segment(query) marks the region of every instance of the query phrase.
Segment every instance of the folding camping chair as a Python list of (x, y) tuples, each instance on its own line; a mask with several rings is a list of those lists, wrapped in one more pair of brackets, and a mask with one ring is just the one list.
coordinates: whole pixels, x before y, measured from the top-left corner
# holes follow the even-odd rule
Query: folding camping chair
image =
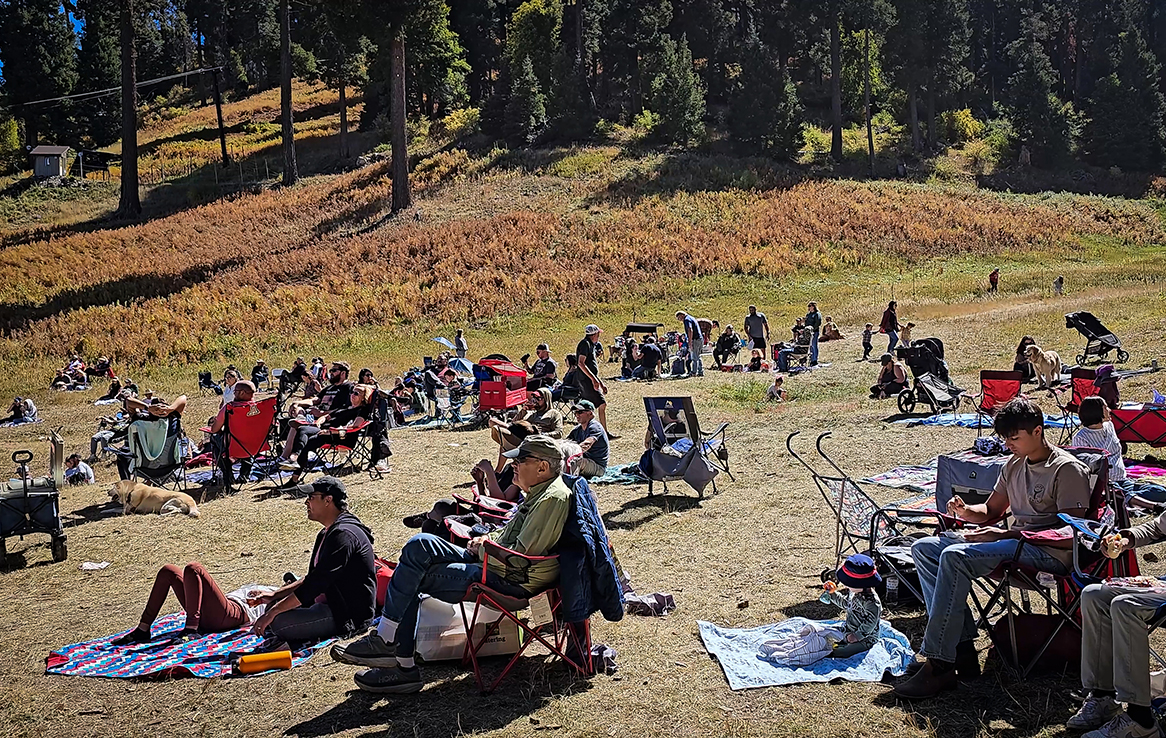
[[(280, 477), (279, 466), (271, 455), (273, 434), (276, 427), (276, 414), (279, 397), (270, 397), (263, 400), (251, 402), (238, 407), (228, 407), (224, 426), (216, 442), (216, 463), (217, 473), (222, 475), (227, 494), (235, 492), (249, 479), (252, 468), (259, 462), (268, 468), (263, 471), (267, 477), (273, 468)], [(244, 478), (237, 486), (233, 471), (234, 461), (241, 461), (240, 471)], [(204, 428), (204, 432), (210, 432), (210, 428)]]
[(372, 477), (377, 478), (372, 462), (371, 440), (367, 432), (373, 423), (370, 419), (355, 424), (342, 435), (334, 431), (330, 434), (335, 440), (319, 447), (317, 458), (325, 464), (330, 472), (337, 472), (351, 465), (358, 471), (369, 470)]
[(1063, 428), (1060, 440), (1062, 444), (1072, 437), (1073, 433), (1079, 425), (1079, 421), (1074, 422), (1074, 418), (1079, 411), (1082, 400), (1088, 397), (1100, 395), (1100, 389), (1095, 382), (1097, 375), (1097, 370), (1080, 367), (1075, 367), (1070, 370), (1070, 386), (1067, 391), (1063, 389), (1050, 388), (1049, 393), (1062, 411)]
[[(485, 693), (494, 690), (530, 645), (536, 641), (582, 676), (591, 676), (596, 670), (591, 655), (590, 616), (598, 609), (608, 621), (619, 621), (624, 615), (623, 590), (619, 580), (619, 565), (612, 550), (608, 568), (592, 558), (593, 548), (611, 550), (593, 495), (585, 479), (566, 476), (565, 481), (572, 491), (570, 511), (552, 555), (545, 557), (530, 557), (501, 547), (488, 539), (485, 544), (487, 556), (481, 581), (470, 585), (463, 600), (462, 615), (467, 639), (462, 663), (471, 663), (480, 689)], [(557, 584), (527, 599), (506, 597), (490, 589), (485, 582), (491, 558), (507, 563), (506, 580), (521, 586), (528, 581), (527, 570), (536, 561), (558, 558), (563, 562)], [(511, 657), (501, 673), (487, 688), (479, 653), (504, 620), (509, 620), (519, 629), (520, 649)], [(588, 595), (605, 578), (619, 593), (618, 602), (611, 600), (605, 605)], [(491, 621), (484, 620), (491, 610), (499, 614)], [(468, 603), (473, 603), (472, 617), (466, 613)], [(570, 564), (582, 561), (582, 572)], [(578, 600), (589, 600), (590, 609)]]
[[(1131, 569), (1128, 559), (1117, 564), (1095, 552), (1083, 552), (1075, 548), (1077, 537), (1071, 526), (1066, 529), (1021, 534), (1014, 560), (1000, 564), (986, 579), (997, 583), (983, 606), (974, 589), (970, 597), (978, 616), (978, 625), (987, 630), (999, 654), (1024, 677), (1030, 673), (1064, 627), (1071, 626), (1080, 634), (1081, 628), (1078, 618), (1081, 591), (1086, 583)], [(1101, 526), (1128, 527), (1128, 519), (1123, 498), (1118, 494), (1110, 501), (1108, 482), (1108, 462), (1105, 452), (1095, 449), (1065, 448), (1089, 467), (1092, 492), (1089, 509), (1083, 518)], [(1016, 636), (1016, 615), (1031, 610), (1029, 598), (1032, 593), (1045, 603), (1047, 614), (1059, 617), (1057, 624), (1048, 637), (1026, 663), (1021, 662)], [(1052, 595), (1037, 577), (1043, 572), (1018, 562), (1025, 545), (1035, 545), (1064, 549), (1073, 547), (1075, 567), (1081, 569), (1081, 574), (1074, 572), (1064, 575), (1046, 573), (1054, 578), (1054, 590)], [(1008, 634), (1008, 643), (1002, 642), (1002, 635), (989, 620), (997, 605), (1002, 606)], [(1016, 603), (1011, 595), (1014, 589), (1021, 594), (1021, 603)]]
[(980, 374), (981, 392), (976, 395), (968, 395), (964, 396), (972, 405), (977, 415), (977, 436), (982, 435), (985, 420), (994, 417), (995, 412), (1010, 400), (1020, 396), (1023, 377), (1022, 373), (1017, 371), (982, 370)]
[(211, 371), (198, 372), (198, 388), (201, 396), (206, 396), (212, 394), (222, 395), (222, 388), (214, 380)]
[[(179, 417), (134, 420), (127, 428), (127, 444), (124, 450), (113, 450), (116, 455), (129, 461), (130, 477), (158, 487), (173, 488), (180, 491), (186, 490), (184, 449), (185, 438)], [(164, 428), (165, 439), (160, 449), (152, 449), (146, 440)]]
[(833, 435), (828, 430), (817, 437), (815, 447), (819, 457), (831, 467), (834, 473), (822, 474), (793, 449), (793, 441), (801, 432), (795, 430), (786, 438), (786, 446), (791, 456), (808, 469), (822, 496), (833, 514), (835, 522), (835, 564), (819, 573), (823, 581), (830, 579), (847, 556), (857, 553), (869, 554), (884, 569), (890, 569), (902, 585), (920, 602), (924, 601), (921, 591), (902, 570), (910, 561), (909, 543), (915, 528), (935, 525), (937, 512), (929, 508), (891, 507), (881, 508), (852, 477), (842, 470), (823, 450), (822, 442)]
[[(647, 471), (649, 496), (653, 495), (653, 483), (660, 480), (667, 495), (667, 481), (685, 480), (703, 497), (704, 484), (711, 483), (714, 494), (718, 493), (714, 479), (720, 471), (727, 473), (731, 480), (735, 480), (730, 469), (729, 454), (726, 444), (727, 422), (720, 424), (714, 431), (701, 432), (692, 397), (680, 397), (644, 397), (644, 401), (650, 430), (652, 434), (651, 469)], [(702, 463), (693, 465), (698, 458)]]

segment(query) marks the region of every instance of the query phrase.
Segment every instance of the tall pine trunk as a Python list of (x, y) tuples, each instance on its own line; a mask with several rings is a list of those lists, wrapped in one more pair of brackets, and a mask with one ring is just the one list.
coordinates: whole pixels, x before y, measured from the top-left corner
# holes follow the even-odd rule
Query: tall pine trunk
[(908, 92), (909, 114), (912, 142), (912, 151), (917, 154), (922, 151), (923, 145), (919, 123), (918, 98), (918, 87), (913, 81), (909, 87)]
[[(203, 70), (206, 66), (205, 55), (205, 36), (202, 31), (202, 21), (196, 15), (194, 32), (197, 39), (198, 68)], [(206, 107), (208, 103), (208, 94), (206, 82), (205, 73), (200, 73), (198, 77), (198, 83), (200, 99), (200, 107)]]
[(123, 122), (121, 164), (121, 187), (117, 216), (123, 218), (137, 218), (142, 212), (139, 190), (137, 133), (136, 47), (133, 0), (121, 0), (120, 15), (120, 33), (122, 77), (122, 110)]
[(831, 83), (832, 111), (832, 138), (831, 155), (836, 162), (841, 162), (843, 158), (842, 111), (841, 77), (842, 71), (841, 48), (841, 18), (835, 14), (831, 19)]
[(409, 181), (409, 167), (407, 145), (406, 114), (405, 55), (405, 41), (402, 28), (396, 28), (393, 34), (390, 46), (390, 72), (391, 76), (390, 101), (392, 152), (392, 212), (398, 212), (411, 207), (412, 203)]
[(870, 28), (864, 30), (864, 84), (865, 114), (870, 172), (872, 179), (875, 175), (875, 154), (873, 134), (871, 94), (871, 71), (870, 48)]
[(289, 0), (281, 0), (280, 13), (281, 48), (281, 92), (282, 144), (284, 159), (283, 186), (293, 186), (298, 181), (298, 167), (295, 147), (292, 102), (292, 66), (290, 32), (290, 15)]
[(346, 76), (341, 74), (339, 81), (340, 128), (339, 135), (340, 158), (345, 159), (349, 158), (348, 139), (348, 126), (347, 109), (346, 86)]
[(930, 151), (935, 151), (938, 141), (937, 118), (937, 95), (936, 90), (937, 84), (937, 80), (933, 78), (929, 81), (927, 93), (928, 121), (927, 119), (928, 137), (928, 147)]

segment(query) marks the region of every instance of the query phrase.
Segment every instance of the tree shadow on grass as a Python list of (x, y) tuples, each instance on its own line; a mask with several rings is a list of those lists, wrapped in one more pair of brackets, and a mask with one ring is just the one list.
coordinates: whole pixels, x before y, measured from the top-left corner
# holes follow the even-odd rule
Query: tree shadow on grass
[[(444, 664), (422, 665), (428, 688), (415, 695), (396, 697), (370, 694), (354, 689), (348, 693), (348, 699), (323, 713), (286, 729), (282, 735), (300, 738), (313, 738), (366, 728), (372, 731), (358, 734), (392, 737), (436, 736), (477, 734), (500, 729), (536, 711), (554, 698), (591, 689), (589, 681), (574, 677), (559, 661), (544, 665), (540, 659), (524, 657), (493, 694), (481, 695), (472, 673), (459, 667)], [(483, 660), (486, 679), (495, 678), (508, 656)]]
[(658, 495), (650, 497), (636, 498), (625, 503), (618, 509), (602, 514), (603, 521), (608, 530), (634, 530), (664, 514), (672, 512), (683, 512), (701, 506), (702, 499), (684, 495)]
[(766, 159), (676, 152), (667, 154), (650, 167), (636, 167), (587, 199), (586, 206), (618, 204), (630, 207), (648, 197), (735, 189), (751, 191), (789, 189), (813, 177), (808, 171), (794, 165), (785, 165)]

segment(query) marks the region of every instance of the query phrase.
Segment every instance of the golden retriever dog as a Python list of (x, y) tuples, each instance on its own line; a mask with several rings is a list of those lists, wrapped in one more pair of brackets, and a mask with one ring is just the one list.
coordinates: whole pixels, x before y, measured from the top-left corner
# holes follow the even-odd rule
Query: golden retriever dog
[(153, 487), (134, 480), (120, 480), (109, 493), (112, 500), (123, 505), (123, 514), (135, 513), (168, 515), (175, 514), (185, 514), (195, 518), (201, 515), (194, 499), (186, 493)]
[(1043, 350), (1036, 344), (1025, 347), (1025, 357), (1034, 368), (1038, 379), (1038, 388), (1051, 387), (1060, 377), (1062, 364), (1059, 356), (1056, 352)]

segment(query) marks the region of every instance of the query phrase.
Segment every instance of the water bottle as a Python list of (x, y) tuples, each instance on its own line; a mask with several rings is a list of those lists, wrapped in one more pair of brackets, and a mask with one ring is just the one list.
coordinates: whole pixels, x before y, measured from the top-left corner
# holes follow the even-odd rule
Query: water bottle
[(899, 582), (897, 576), (893, 575), (889, 575), (885, 580), (886, 584), (886, 599), (888, 603), (897, 602), (897, 595)]

